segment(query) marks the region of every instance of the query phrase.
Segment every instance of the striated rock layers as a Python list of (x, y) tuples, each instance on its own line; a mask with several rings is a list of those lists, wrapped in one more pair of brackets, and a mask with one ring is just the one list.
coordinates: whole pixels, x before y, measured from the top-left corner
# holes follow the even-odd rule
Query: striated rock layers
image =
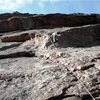
[[(46, 28), (64, 27), (78, 26), (91, 24), (95, 24), (100, 23), (100, 15), (93, 14), (89, 15), (79, 14), (69, 14), (71, 15), (64, 14), (60, 14), (56, 13), (58, 14), (54, 14), (40, 15), (34, 15), (36, 14), (32, 15), (26, 14), (27, 15), (21, 14), (22, 15), (18, 14), (16, 15), (6, 16), (2, 15), (2, 17), (0, 17), (1, 21), (0, 22), (0, 30), (1, 34), (3, 32), (7, 32), (21, 30), (39, 29)], [(2, 18), (3, 16), (6, 18)]]
[[(99, 15), (81, 15), (83, 14), (75, 15), (53, 14), (49, 14), (47, 15), (33, 15), (29, 17), (27, 16), (20, 16), (10, 18), (6, 20), (4, 19), (0, 22), (5, 24), (0, 24), (2, 27), (1, 32), (26, 29), (25, 30), (36, 28), (53, 28), (55, 29), (50, 29), (32, 30), (21, 32), (10, 32), (0, 37), (0, 100), (100, 100), (100, 24), (95, 24), (99, 22)], [(52, 41), (52, 36), (51, 36), (53, 32), (60, 32), (59, 40), (55, 47)], [(69, 27), (71, 26), (76, 26), (78, 27)], [(84, 26), (78, 26), (83, 24)], [(69, 26), (67, 27), (62, 27), (63, 26)], [(55, 27), (59, 27), (61, 28), (54, 28)], [(85, 24), (90, 24), (86, 26)]]
[[(76, 27), (69, 29), (67, 28), (62, 31), (60, 29), (61, 35), (61, 36), (60, 40), (58, 44), (58, 48), (54, 48), (48, 37), (49, 37), (50, 34), (45, 32), (54, 32), (50, 29), (43, 33), (46, 33), (44, 34), (40, 34), (41, 31), (39, 31), (38, 35), (34, 38), (25, 42), (20, 42), (16, 41), (17, 43), (11, 42), (0, 42), (0, 100), (94, 100), (100, 100), (100, 46), (98, 45), (93, 46), (89, 47), (86, 44), (85, 47), (75, 47), (72, 44), (73, 41), (76, 45), (77, 43), (77, 39), (81, 40), (84, 42), (84, 44), (89, 43), (93, 45), (93, 41), (88, 39), (90, 39), (90, 37), (87, 38), (86, 36), (94, 36), (95, 38), (95, 31), (93, 31), (89, 33), (88, 28), (96, 30), (94, 28), (100, 25), (95, 25), (93, 26)], [(69, 40), (71, 42), (71, 46), (67, 45)], [(77, 35), (76, 36), (76, 32), (81, 32), (82, 30), (82, 33), (77, 33)], [(74, 33), (76, 37), (74, 38), (73, 38)], [(16, 35), (16, 40), (19, 38)], [(31, 31), (27, 31), (28, 34)], [(72, 38), (71, 38), (70, 34), (72, 34)], [(10, 36), (9, 34), (9, 39), (7, 40), (10, 40)], [(82, 40), (82, 36), (85, 39)], [(15, 35), (11, 35), (13, 38), (14, 36)], [(69, 39), (68, 41), (68, 37), (69, 35)], [(65, 44), (61, 43), (64, 42)], [(87, 91), (88, 89), (89, 93)], [(97, 33), (99, 32), (98, 30)], [(80, 45), (82, 44), (81, 42)], [(93, 97), (90, 96), (92, 95)]]
[(23, 33), (19, 34), (5, 35), (0, 37), (2, 42), (23, 42), (27, 40), (31, 40), (30, 39), (35, 37), (35, 33), (30, 33), (32, 34), (28, 33)]
[[(59, 41), (58, 43), (60, 47), (65, 48), (71, 46), (76, 46), (80, 47), (85, 46), (90, 46), (100, 44), (100, 24), (97, 24), (93, 25), (88, 25), (79, 27), (75, 27), (67, 28), (62, 31), (60, 31), (61, 37), (60, 35)], [(24, 42), (24, 41), (36, 38), (38, 35), (37, 36), (35, 35), (39, 33), (34, 31), (35, 32), (26, 31), (28, 32), (19, 32), (18, 34), (6, 35), (0, 37), (2, 42)], [(44, 44), (47, 46), (51, 45), (51, 41), (49, 41), (45, 44), (46, 43), (43, 43), (43, 41), (45, 42), (46, 39), (43, 35), (42, 37), (43, 33), (39, 32), (40, 36), (38, 37), (42, 38), (38, 41), (36, 41), (40, 43), (38, 44)], [(54, 32), (46, 32), (49, 34), (50, 33), (50, 35)], [(46, 37), (50, 38), (51, 36), (47, 35)], [(44, 33), (46, 33), (45, 30)]]

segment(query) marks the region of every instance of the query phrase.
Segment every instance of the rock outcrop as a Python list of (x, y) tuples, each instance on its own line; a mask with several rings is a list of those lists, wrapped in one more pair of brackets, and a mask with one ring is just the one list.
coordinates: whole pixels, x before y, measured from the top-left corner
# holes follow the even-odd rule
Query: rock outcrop
[(97, 25), (89, 25), (81, 27), (72, 28), (64, 31), (61, 33), (61, 37), (59, 38), (59, 42), (58, 42), (60, 47), (64, 47), (62, 48), (66, 47), (65, 48), (70, 46), (74, 47), (72, 46), (83, 47), (84, 47), (96, 45), (100, 45), (100, 25), (99, 24)]
[[(60, 35), (59, 39), (58, 43), (60, 48), (73, 47), (86, 47), (95, 45), (99, 45), (100, 43), (100, 24), (96, 24), (94, 25), (89, 25), (77, 27), (71, 27), (67, 29), (67, 28), (62, 31), (60, 31), (61, 37)], [(52, 44), (51, 40), (52, 40), (51, 36), (53, 32), (54, 31), (50, 32), (48, 30), (47, 34), (43, 35), (45, 33), (46, 33), (45, 29), (43, 32), (39, 32), (39, 35), (38, 32), (34, 31), (35, 32), (26, 31), (28, 32), (19, 32), (18, 34), (6, 35), (0, 37), (2, 42), (22, 42), (32, 39), (36, 40), (36, 44), (39, 44), (43, 46), (43, 45), (47, 47), (51, 45)]]
[[(22, 32), (10, 33), (6, 33), (2, 36), (0, 36), (1, 41), (0, 42), (0, 100), (100, 100), (100, 24), (95, 24), (99, 22), (99, 15), (72, 15), (52, 14), (46, 15), (36, 15), (28, 17), (29, 19), (26, 17), (19, 17), (15, 18), (15, 17), (7, 19), (7, 21), (4, 20), (4, 23), (9, 23), (7, 25), (5, 24), (2, 31), (7, 30), (9, 25), (10, 20), (11, 26), (9, 31), (19, 29), (20, 24), (22, 29), (41, 28), (53, 28), (55, 29), (51, 29), (31, 30)], [(58, 43), (54, 45), (52, 41), (52, 36), (51, 36), (53, 32), (61, 32)], [(69, 27), (61, 27), (64, 25), (66, 26), (68, 25)], [(92, 24), (94, 25), (86, 25), (83, 24)], [(69, 26), (76, 26), (78, 27), (71, 27)], [(60, 27), (62, 28), (54, 28), (55, 27)], [(78, 26), (80, 25), (84, 25), (84, 26)], [(18, 23), (21, 22), (21, 24)]]
[[(27, 41), (22, 44), (15, 46), (11, 48), (5, 49), (4, 50), (0, 52), (0, 57), (2, 57), (2, 59), (0, 59), (0, 92), (0, 99), (3, 100), (7, 100), (5, 99), (12, 100), (10, 99), (31, 100), (91, 100), (95, 97), (95, 100), (99, 100), (100, 98), (100, 85), (99, 87), (100, 79), (100, 71), (98, 67), (100, 61), (99, 56), (100, 46), (96, 47), (97, 46), (86, 48), (75, 48), (70, 47), (66, 48), (58, 48), (58, 49), (47, 47), (50, 48), (45, 50), (47, 51), (43, 53), (44, 48), (42, 48), (42, 52), (36, 57), (34, 57), (34, 54), (30, 57), (29, 58), (30, 52), (23, 52), (27, 49), (31, 42)], [(6, 48), (11, 43), (6, 43), (6, 44), (0, 45), (0, 48), (2, 45), (2, 48), (6, 45)], [(30, 50), (35, 50), (36, 53), (38, 49), (36, 46), (36, 48), (32, 49), (34, 46), (32, 47), (31, 45)], [(46, 57), (48, 53), (49, 53), (49, 57)], [(86, 91), (88, 90), (91, 94), (91, 95)], [(93, 98), (91, 96), (92, 94)], [(39, 39), (41, 38), (36, 38)]]
[(93, 14), (89, 15), (79, 14), (69, 14), (71, 15), (63, 14), (55, 14), (39, 15), (25, 15), (24, 17), (24, 14), (19, 14), (15, 16), (14, 15), (10, 15), (13, 17), (7, 17), (3, 20), (0, 21), (0, 33), (13, 31), (22, 30), (38, 29), (49, 28), (64, 27), (68, 27), (79, 26), (91, 24), (96, 24), (100, 23), (100, 17), (99, 17), (100, 15)]
[(31, 51), (19, 51), (21, 52), (18, 51), (10, 54), (4, 54), (6, 55), (2, 54), (4, 55), (0, 55), (0, 59), (12, 58), (25, 57), (34, 57), (35, 55), (35, 53)]
[(30, 39), (35, 37), (35, 33), (19, 33), (19, 34), (5, 35), (0, 37), (1, 41), (4, 42), (23, 42), (27, 40), (31, 40)]

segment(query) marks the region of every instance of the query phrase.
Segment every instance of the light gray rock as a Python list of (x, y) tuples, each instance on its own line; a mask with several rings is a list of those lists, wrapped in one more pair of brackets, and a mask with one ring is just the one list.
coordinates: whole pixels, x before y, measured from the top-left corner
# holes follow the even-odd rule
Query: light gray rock
[[(100, 69), (98, 68), (99, 62), (100, 59), (98, 58), (100, 53), (100, 47), (99, 45), (87, 46), (86, 44), (86, 47), (69, 46), (65, 43), (66, 47), (61, 46), (61, 40), (66, 42), (68, 40), (62, 40), (65, 38), (61, 37), (59, 44), (59, 46), (56, 50), (51, 43), (47, 48), (46, 43), (51, 41), (48, 40), (50, 39), (45, 38), (45, 36), (49, 36), (51, 34), (50, 31), (53, 32), (59, 30), (58, 29), (54, 30), (46, 30), (42, 33), (48, 33), (46, 34), (42, 34), (40, 37), (34, 38), (34, 40), (27, 41), (22, 43), (14, 43), (16, 42), (10, 43), (0, 43), (0, 56), (5, 57), (5, 59), (0, 59), (0, 100), (92, 100), (92, 98), (87, 91), (87, 89), (96, 100), (99, 100), (100, 96)], [(82, 27), (69, 29), (69, 31), (73, 33), (80, 30), (82, 33), (84, 29), (86, 32), (89, 27), (93, 27), (92, 28), (95, 26), (84, 26), (86, 27)], [(30, 54), (29, 50), (36, 53), (36, 57), (27, 57), (26, 54)], [(69, 32), (67, 33), (68, 29), (64, 29), (63, 32), (59, 29), (60, 32), (67, 38), (69, 38), (65, 36), (68, 36)], [(71, 35), (69, 41), (73, 40), (74, 42), (73, 37), (71, 40)], [(86, 37), (85, 37), (82, 41), (86, 39)], [(91, 33), (92, 32), (88, 33), (90, 35)], [(76, 38), (75, 36), (75, 40), (76, 42)], [(37, 33), (40, 32), (39, 30)], [(95, 59), (94, 61), (92, 60)]]

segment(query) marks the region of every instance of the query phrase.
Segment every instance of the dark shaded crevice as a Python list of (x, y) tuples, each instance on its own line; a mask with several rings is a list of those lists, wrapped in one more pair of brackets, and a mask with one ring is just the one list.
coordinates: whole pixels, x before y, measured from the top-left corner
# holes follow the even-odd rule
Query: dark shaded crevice
[(87, 64), (89, 65), (85, 65), (80, 69), (83, 71), (84, 71), (90, 68), (95, 66), (95, 64)]
[[(95, 91), (91, 91), (91, 94), (94, 98), (99, 98), (100, 91), (98, 90), (99, 91), (93, 90)], [(91, 96), (90, 95), (90, 94), (83, 94), (82, 96), (82, 100), (93, 100)], [(94, 99), (96, 100), (100, 100), (100, 99)]]
[(91, 96), (89, 95), (91, 94), (85, 94), (83, 95), (82, 96), (82, 100), (93, 100)]
[(100, 90), (96, 91), (96, 90), (92, 92), (92, 95), (95, 97), (99, 97), (100, 93)]
[(73, 97), (74, 95), (74, 97), (78, 95), (72, 94), (70, 95), (66, 95), (66, 91), (71, 87), (74, 85), (69, 85), (69, 86), (62, 89), (62, 93), (60, 95), (49, 97), (51, 98), (45, 99), (47, 100), (63, 100), (65, 98)]
[(95, 100), (100, 100), (100, 97), (96, 97)]
[(93, 58), (91, 61), (91, 62), (95, 62), (99, 59), (100, 61), (100, 57), (95, 57), (97, 58)]
[(30, 51), (20, 51), (22, 52), (17, 52), (9, 54), (4, 55), (0, 55), (0, 59), (12, 58), (25, 57), (36, 57), (34, 52)]
[(18, 47), (21, 43), (17, 44), (12, 44), (8, 46), (4, 46), (0, 48), (0, 51), (3, 51), (11, 48)]
[(74, 94), (72, 95), (66, 95), (64, 96), (60, 95), (48, 98), (47, 100), (64, 100), (62, 99), (72, 97), (75, 96), (73, 97), (77, 96)]
[[(85, 94), (82, 96), (82, 100), (93, 100), (93, 99), (90, 95), (90, 94)], [(94, 92), (96, 93), (92, 93), (93, 97), (96, 98), (98, 98), (94, 100), (100, 100), (100, 97), (99, 96), (100, 92)]]

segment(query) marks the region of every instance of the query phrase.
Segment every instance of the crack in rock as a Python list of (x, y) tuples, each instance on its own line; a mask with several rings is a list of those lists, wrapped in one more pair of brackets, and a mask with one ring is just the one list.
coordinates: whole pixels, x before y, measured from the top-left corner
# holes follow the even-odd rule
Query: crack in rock
[(35, 53), (31, 51), (20, 51), (22, 52), (17, 52), (9, 54), (4, 55), (0, 55), (0, 59), (12, 58), (23, 57), (34, 57), (35, 55)]
[(78, 96), (74, 94), (68, 95), (66, 95), (66, 91), (71, 87), (74, 85), (70, 85), (68, 87), (64, 87), (62, 90), (62, 93), (60, 95), (49, 97), (51, 98), (45, 99), (48, 100), (63, 100), (65, 98), (73, 97), (74, 96)]

